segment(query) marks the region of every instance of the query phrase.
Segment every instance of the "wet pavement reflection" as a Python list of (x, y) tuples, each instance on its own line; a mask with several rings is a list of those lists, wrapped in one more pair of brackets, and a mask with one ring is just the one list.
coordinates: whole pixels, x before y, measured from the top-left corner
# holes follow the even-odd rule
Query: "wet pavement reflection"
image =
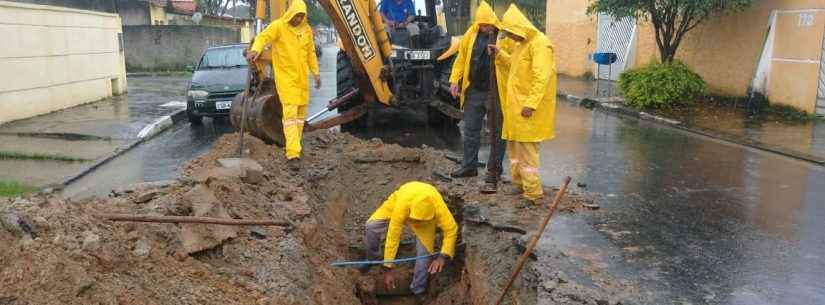
[(76, 198), (107, 195), (114, 188), (136, 183), (157, 181), (174, 179), (178, 177), (180, 167), (190, 160), (209, 151), (217, 138), (224, 134), (236, 131), (227, 120), (220, 120), (204, 119), (204, 123), (200, 125), (180, 124), (165, 132), (150, 141), (140, 145), (132, 150), (105, 164), (93, 172), (66, 187), (63, 191), (64, 196)]
[(560, 102), (557, 119), (558, 138), (542, 145), (542, 178), (546, 185), (557, 185), (566, 174), (587, 185), (587, 190), (601, 194), (602, 212), (564, 217), (552, 226), (550, 236), (543, 244), (547, 261), (554, 254), (574, 246), (592, 263), (619, 279), (632, 279), (642, 291), (641, 303), (656, 304), (676, 302), (718, 304), (820, 304), (825, 302), (825, 284), (814, 279), (825, 276), (825, 236), (821, 220), (825, 218), (825, 170), (819, 166), (694, 135), (642, 121), (622, 118)]

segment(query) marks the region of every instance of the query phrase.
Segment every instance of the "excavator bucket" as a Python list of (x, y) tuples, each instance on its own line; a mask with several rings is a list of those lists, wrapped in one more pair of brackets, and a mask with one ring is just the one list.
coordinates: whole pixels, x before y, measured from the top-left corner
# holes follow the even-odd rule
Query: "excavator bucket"
[[(269, 69), (269, 58), (263, 56), (254, 67), (253, 78), (250, 82), (255, 85), (254, 91), (244, 91), (234, 97), (230, 111), (230, 121), (233, 126), (240, 130), (243, 123), (243, 129), (252, 135), (268, 143), (283, 146), (285, 142), (282, 121), (282, 105), (271, 77), (261, 77), (261, 75), (271, 75), (271, 69)], [(366, 105), (359, 105), (328, 118), (305, 125), (305, 131), (309, 131), (329, 128), (356, 120), (366, 113)], [(325, 111), (337, 109), (342, 105), (350, 101), (358, 93), (358, 89), (352, 89), (348, 93), (330, 100)], [(246, 113), (242, 112), (246, 106)]]
[[(284, 146), (284, 138), (282, 120), (282, 106), (275, 89), (272, 79), (266, 79), (259, 83), (254, 94), (248, 91), (245, 91), (237, 95), (233, 100), (230, 112), (230, 120), (233, 126), (240, 129), (242, 123), (245, 124), (244, 129), (254, 136), (259, 138), (268, 143)], [(246, 106), (245, 121), (242, 122), (242, 108)]]

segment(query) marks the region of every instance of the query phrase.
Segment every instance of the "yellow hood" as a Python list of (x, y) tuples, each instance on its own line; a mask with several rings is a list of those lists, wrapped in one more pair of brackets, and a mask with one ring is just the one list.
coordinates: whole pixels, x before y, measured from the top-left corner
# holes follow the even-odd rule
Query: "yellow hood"
[(518, 8), (515, 4), (511, 4), (503, 16), (501, 24), (501, 29), (521, 37), (524, 38), (531, 36), (535, 33), (539, 32), (529, 20)]
[(475, 19), (475, 25), (480, 24), (490, 24), (499, 27), (499, 21), (494, 11), (490, 5), (486, 1), (482, 1), (479, 5), (476, 12)]
[[(412, 205), (410, 209), (410, 213), (409, 217), (414, 220), (427, 221), (433, 219), (435, 214), (435, 208), (433, 202), (432, 202), (426, 198), (420, 198), (418, 202)], [(424, 196), (415, 196), (418, 197), (426, 197)], [(410, 202), (416, 202), (415, 200)], [(419, 195), (424, 195), (423, 193)]]
[(301, 25), (308, 24), (307, 6), (304, 0), (292, 0), (287, 10), (281, 18), (278, 18), (287, 24), (296, 14), (303, 13), (304, 15)]

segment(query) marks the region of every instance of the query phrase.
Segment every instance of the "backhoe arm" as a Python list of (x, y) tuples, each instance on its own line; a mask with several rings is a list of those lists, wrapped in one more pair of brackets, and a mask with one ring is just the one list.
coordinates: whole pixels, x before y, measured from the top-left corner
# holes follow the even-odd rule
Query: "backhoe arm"
[(359, 89), (366, 102), (376, 101), (389, 105), (392, 98), (392, 94), (386, 80), (382, 75), (384, 64), (389, 58), (392, 51), (392, 47), (381, 16), (374, 0), (318, 0), (329, 16), (336, 30), (341, 38), (341, 42), (352, 64), (354, 72), (359, 75), (358, 80)]

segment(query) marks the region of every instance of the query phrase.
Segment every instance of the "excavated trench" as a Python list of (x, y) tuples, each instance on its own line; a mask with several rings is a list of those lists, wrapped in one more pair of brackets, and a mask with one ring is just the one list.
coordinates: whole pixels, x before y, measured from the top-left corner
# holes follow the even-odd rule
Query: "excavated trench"
[[(401, 184), (415, 180), (429, 182), (438, 187), (460, 227), (456, 258), (448, 264), (444, 271), (430, 278), (424, 304), (439, 305), (458, 304), (492, 304), (509, 277), (515, 260), (520, 253), (516, 244), (525, 233), (526, 226), (519, 228), (520, 224), (494, 225), (478, 216), (480, 202), (474, 202), (470, 213), (473, 221), (465, 221), (465, 199), (475, 200), (483, 197), (468, 195), (476, 193), (475, 184), (452, 181), (437, 174), (451, 168), (454, 164), (446, 158), (443, 152), (427, 148), (421, 149), (404, 148), (396, 145), (386, 145), (374, 140), (355, 148), (349, 145), (331, 150), (341, 153), (330, 156), (318, 150), (309, 153), (305, 162), (313, 164), (308, 172), (308, 180), (314, 187), (308, 189), (311, 201), (325, 202), (319, 209), (322, 229), (334, 233), (336, 239), (347, 241), (338, 247), (337, 252), (346, 254), (339, 259), (351, 261), (363, 259), (363, 225), (372, 212)], [(351, 279), (347, 281), (363, 305), (389, 304), (417, 304), (408, 287), (413, 273), (412, 263), (404, 263), (396, 270), (397, 288), (392, 290), (384, 287), (379, 266), (364, 274), (351, 270), (347, 271)], [(415, 257), (415, 241), (409, 231), (405, 230), (398, 257)], [(523, 293), (524, 280), (520, 279), (514, 290), (519, 305), (536, 303), (535, 294)], [(309, 138), (312, 145), (324, 148), (334, 141), (323, 140), (323, 135)], [(362, 141), (344, 136), (351, 141)]]
[[(451, 180), (439, 174), (455, 166), (442, 152), (431, 148), (406, 148), (373, 140), (365, 141), (346, 134), (322, 131), (305, 134), (302, 175), (289, 175), (281, 149), (248, 136), (246, 155), (261, 165), (260, 170), (237, 173), (219, 165), (219, 159), (235, 156), (237, 133), (221, 137), (209, 153), (188, 163), (182, 170), (184, 178), (168, 185), (153, 185), (115, 190), (109, 198), (95, 198), (78, 202), (40, 195), (18, 200), (0, 201), (0, 243), (9, 247), (0, 247), (0, 296), (3, 304), (325, 304), (345, 305), (372, 304), (414, 304), (407, 286), (412, 276), (412, 265), (401, 265), (397, 270), (398, 289), (384, 289), (379, 267), (363, 274), (355, 269), (330, 267), (331, 262), (363, 259), (363, 226), (372, 212), (401, 184), (415, 180), (431, 182), (439, 189), (461, 227), (456, 257), (443, 272), (431, 277), (424, 304), (493, 304), (504, 286), (523, 247), (526, 233), (533, 231), (545, 208), (516, 209), (514, 195), (478, 195), (476, 180)], [(114, 213), (288, 220), (290, 227), (237, 227), (204, 225), (113, 223), (94, 217), (99, 213)], [(537, 274), (528, 266), (516, 282), (505, 304), (537, 304)], [(562, 203), (561, 211), (575, 211), (587, 200), (570, 194)], [(405, 231), (399, 257), (414, 256), (414, 238)]]
[[(334, 233), (338, 239), (347, 241), (339, 246), (338, 252), (346, 254), (340, 260), (354, 261), (363, 259), (363, 226), (370, 215), (397, 187), (406, 182), (415, 180), (432, 182), (432, 175), (435, 159), (427, 160), (425, 155), (415, 151), (395, 146), (379, 145), (375, 142), (376, 149), (340, 155), (335, 158), (327, 159), (332, 170), (316, 183), (318, 187), (309, 190), (310, 198), (322, 202), (326, 202), (320, 210), (320, 217), (323, 229)], [(349, 284), (356, 297), (365, 305), (392, 304), (417, 304), (408, 287), (412, 279), (412, 263), (403, 263), (395, 270), (397, 285), (395, 289), (389, 289), (384, 286), (379, 265), (363, 273), (348, 269), (349, 280), (341, 282), (345, 285)], [(462, 236), (458, 238), (459, 249), (458, 255), (441, 273), (430, 277), (425, 304), (472, 304), (465, 298), (469, 284), (461, 275), (465, 270)], [(415, 242), (409, 231), (405, 231), (399, 250), (399, 257), (408, 257), (415, 256)], [(457, 222), (462, 223), (463, 200), (455, 198), (445, 198)], [(309, 175), (317, 175), (317, 171)]]

